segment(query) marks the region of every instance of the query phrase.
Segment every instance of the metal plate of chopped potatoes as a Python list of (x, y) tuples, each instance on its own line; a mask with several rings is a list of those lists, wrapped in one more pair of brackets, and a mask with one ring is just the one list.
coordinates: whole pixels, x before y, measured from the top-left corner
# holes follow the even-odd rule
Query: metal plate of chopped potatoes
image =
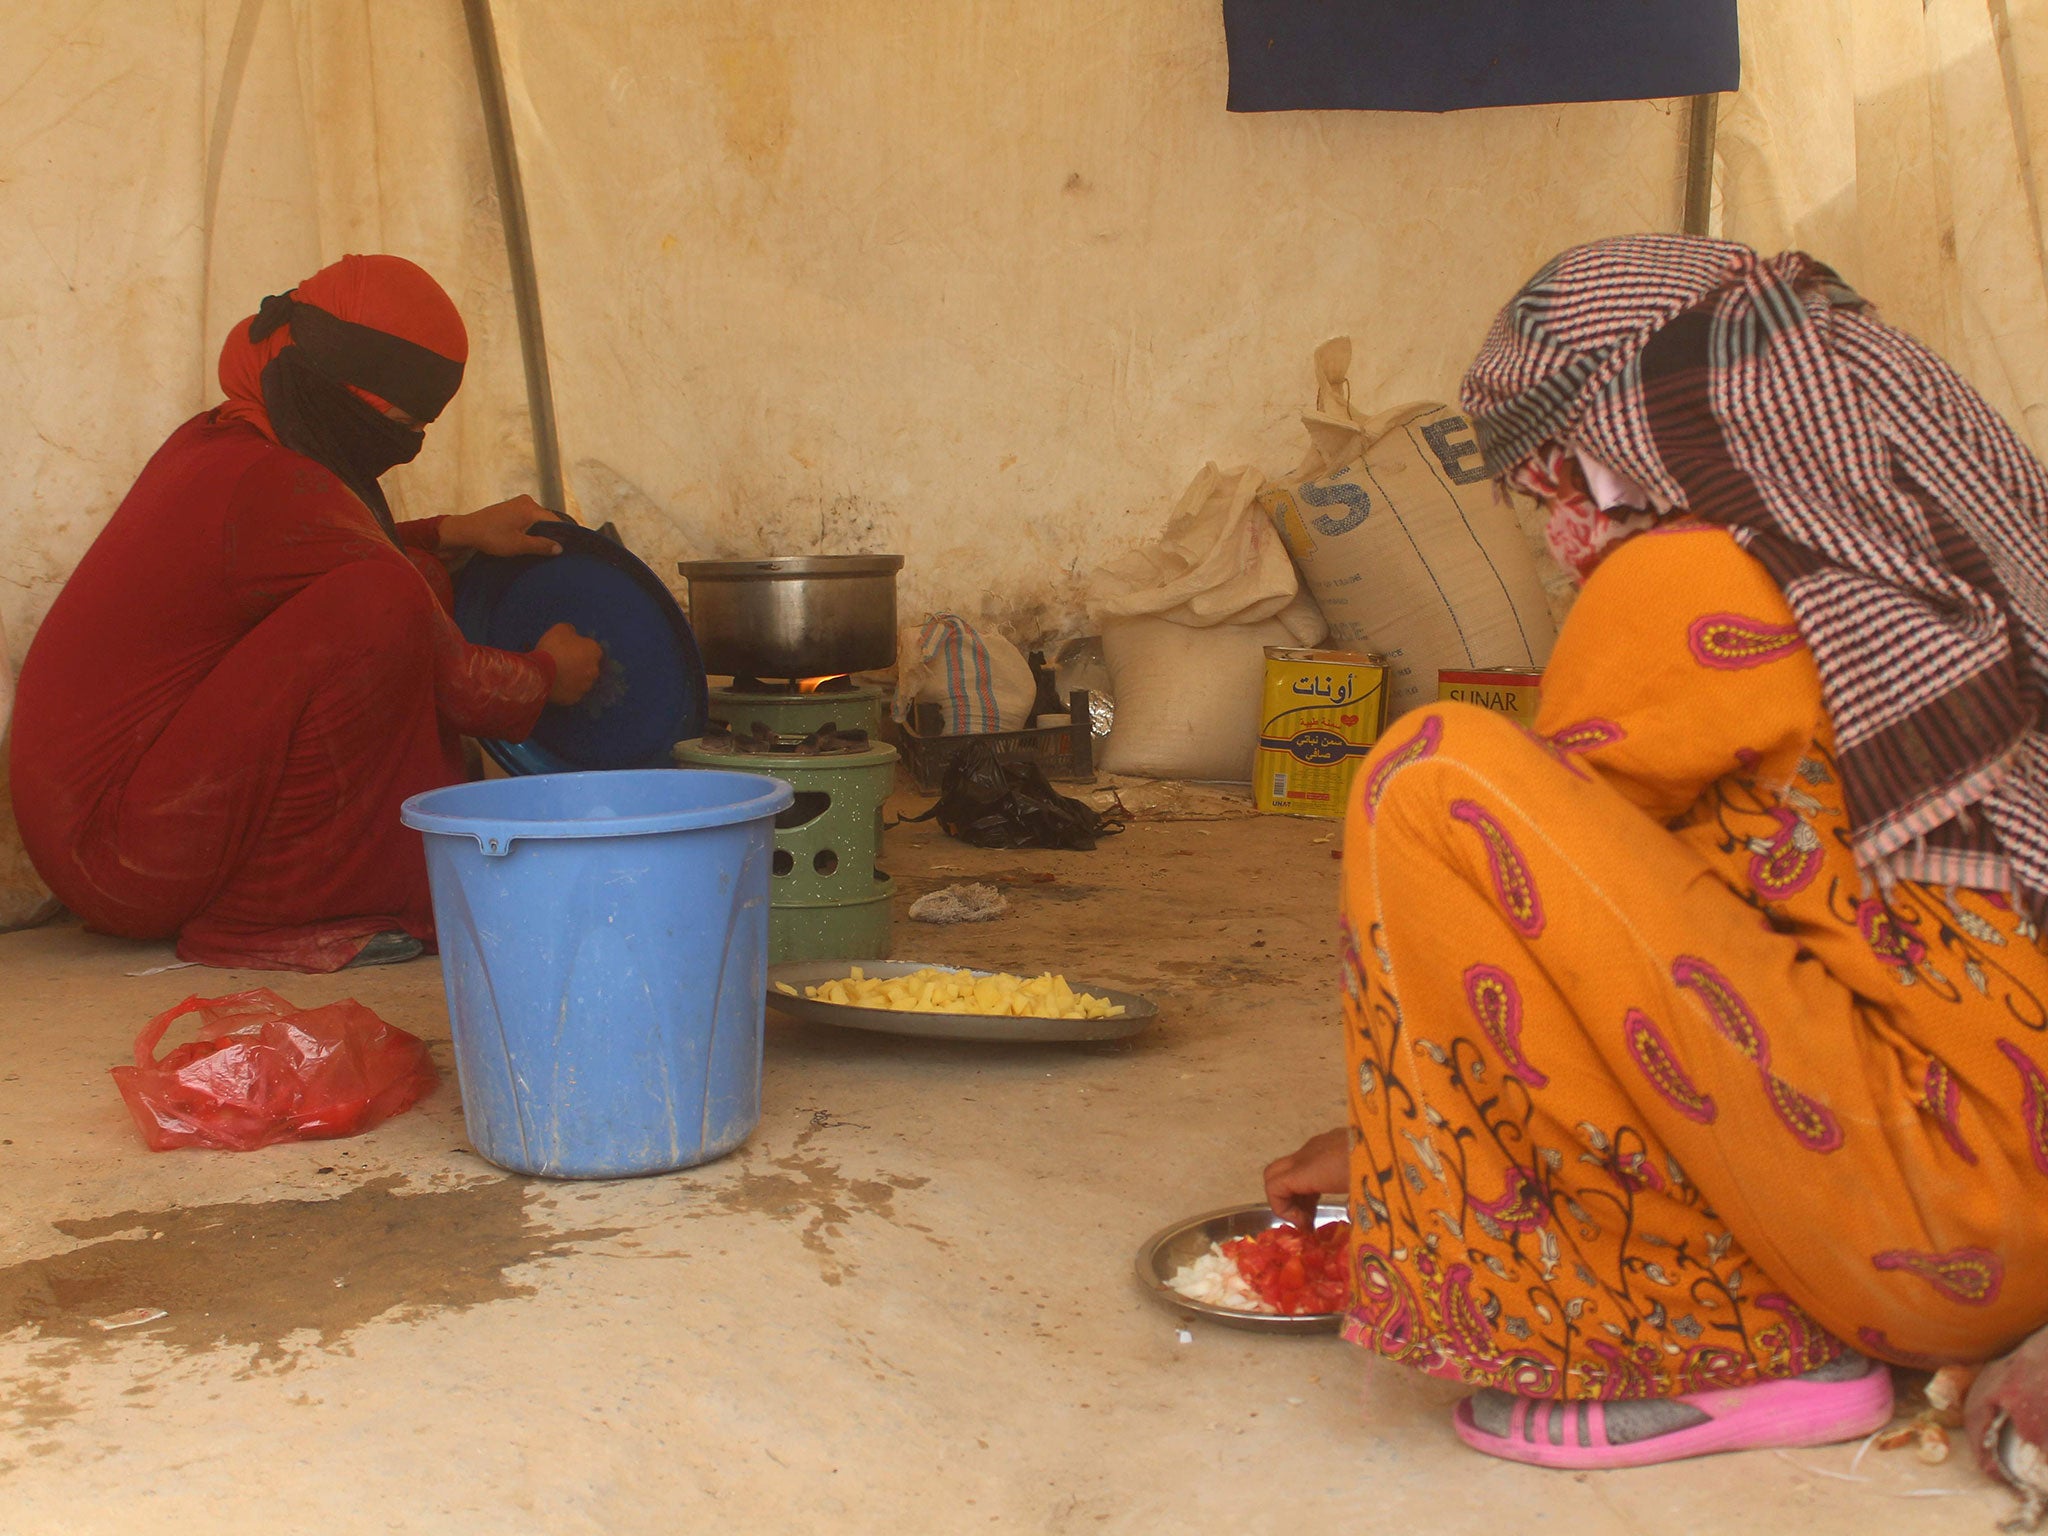
[(1141, 1032), (1157, 1015), (1157, 1005), (1142, 996), (1065, 977), (1070, 990), (1104, 1000), (1122, 1012), (1109, 1017), (1085, 1018), (1019, 1016), (1007, 1014), (920, 1012), (900, 1007), (861, 1007), (805, 997), (806, 989), (848, 979), (857, 965), (863, 976), (885, 983), (926, 970), (942, 970), (985, 979), (1001, 974), (922, 962), (825, 960), (783, 963), (769, 967), (767, 1001), (776, 1011), (802, 1021), (915, 1037), (952, 1040), (1048, 1043), (1123, 1039)]

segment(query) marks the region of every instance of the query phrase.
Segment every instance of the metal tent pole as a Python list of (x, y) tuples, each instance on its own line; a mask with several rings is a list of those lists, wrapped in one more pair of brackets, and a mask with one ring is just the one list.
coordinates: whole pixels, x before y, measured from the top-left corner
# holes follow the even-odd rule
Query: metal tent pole
[(1682, 230), (1688, 234), (1702, 236), (1709, 234), (1718, 119), (1719, 95), (1711, 93), (1690, 97), (1690, 106)]
[(566, 501), (547, 352), (529, 224), (490, 0), (462, 0), (498, 194), (524, 368), (540, 503), (561, 511)]

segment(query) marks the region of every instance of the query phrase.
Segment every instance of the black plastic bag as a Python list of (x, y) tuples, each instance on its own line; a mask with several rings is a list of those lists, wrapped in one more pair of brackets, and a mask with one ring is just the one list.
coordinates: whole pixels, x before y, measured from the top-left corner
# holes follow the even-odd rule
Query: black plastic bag
[(963, 750), (945, 770), (938, 800), (929, 811), (905, 821), (937, 820), (945, 834), (976, 847), (1092, 850), (1099, 838), (1123, 830), (1123, 818), (1117, 811), (1102, 813), (1053, 789), (1038, 764), (1030, 759), (999, 756), (987, 743), (976, 742)]

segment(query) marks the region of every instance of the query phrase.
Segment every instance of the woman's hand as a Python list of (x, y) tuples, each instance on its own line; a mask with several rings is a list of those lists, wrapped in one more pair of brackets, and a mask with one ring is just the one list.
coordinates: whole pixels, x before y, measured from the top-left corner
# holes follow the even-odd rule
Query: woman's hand
[(597, 642), (581, 635), (568, 623), (558, 623), (540, 637), (535, 649), (551, 656), (557, 665), (555, 679), (548, 701), (556, 705), (575, 705), (587, 695), (598, 679), (603, 661), (603, 650)]
[(1348, 1190), (1349, 1180), (1350, 1129), (1338, 1128), (1311, 1138), (1296, 1151), (1269, 1164), (1264, 1171), (1265, 1192), (1270, 1206), (1277, 1216), (1304, 1230), (1313, 1228), (1320, 1195)]
[(561, 552), (559, 543), (527, 533), (528, 527), (547, 520), (569, 521), (525, 494), (469, 513), (444, 517), (439, 532), (442, 551), (465, 550), (496, 556), (552, 555)]

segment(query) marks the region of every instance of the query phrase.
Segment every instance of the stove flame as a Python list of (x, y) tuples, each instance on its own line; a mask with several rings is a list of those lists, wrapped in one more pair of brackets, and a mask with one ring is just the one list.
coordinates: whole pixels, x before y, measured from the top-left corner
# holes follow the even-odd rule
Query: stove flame
[(803, 695), (814, 694), (826, 685), (839, 681), (851, 674), (836, 674), (798, 680), (798, 694)]

